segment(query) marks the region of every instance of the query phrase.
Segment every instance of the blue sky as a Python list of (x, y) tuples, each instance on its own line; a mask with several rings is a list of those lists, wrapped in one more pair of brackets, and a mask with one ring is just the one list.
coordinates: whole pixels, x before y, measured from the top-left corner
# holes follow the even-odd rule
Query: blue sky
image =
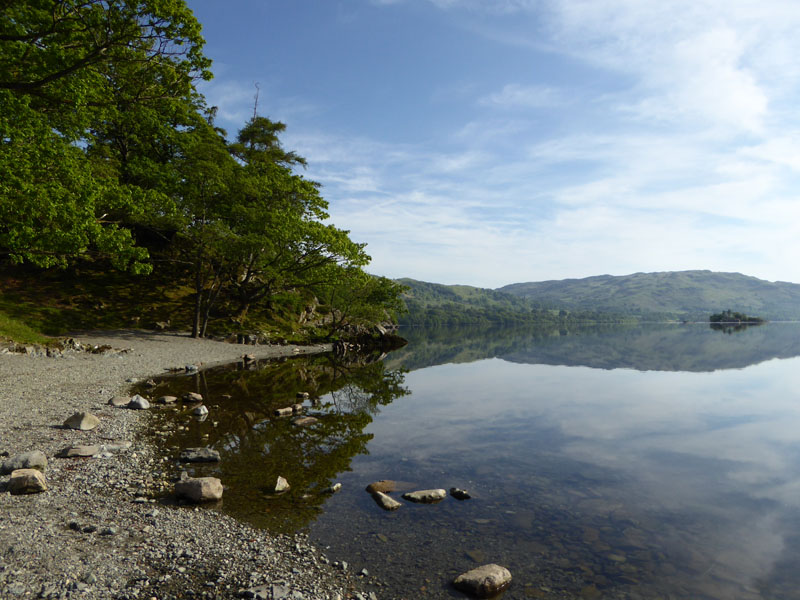
[(216, 79), (201, 88), (210, 104), (219, 106), (218, 123), (233, 136), (252, 114), (256, 81), (259, 86), (259, 114), (287, 123), (284, 144), (308, 158), (307, 176), (322, 183), (333, 222), (367, 245), (373, 274), (493, 288), (514, 282), (687, 269), (736, 271), (770, 280), (800, 281), (800, 9), (790, 0), (303, 0), (187, 0), (203, 27)]

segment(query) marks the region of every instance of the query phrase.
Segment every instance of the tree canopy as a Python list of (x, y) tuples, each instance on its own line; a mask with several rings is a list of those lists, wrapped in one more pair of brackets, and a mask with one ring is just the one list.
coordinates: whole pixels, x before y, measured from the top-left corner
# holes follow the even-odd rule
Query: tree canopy
[(0, 262), (27, 263), (43, 268), (65, 267), (78, 260), (109, 261), (114, 267), (142, 275), (168, 264), (181, 282), (193, 288), (193, 336), (204, 336), (213, 311), (219, 308), (240, 324), (254, 307), (268, 308), (276, 294), (329, 292), (340, 278), (363, 283), (371, 280), (353, 276), (370, 262), (364, 247), (328, 221), (328, 207), (319, 184), (303, 176), (306, 160), (280, 143), (287, 125), (255, 114), (231, 143), (214, 124), (215, 108), (206, 106), (194, 83), (211, 77), (211, 60), (204, 55), (201, 27), (183, 0), (0, 0), (0, 211)]

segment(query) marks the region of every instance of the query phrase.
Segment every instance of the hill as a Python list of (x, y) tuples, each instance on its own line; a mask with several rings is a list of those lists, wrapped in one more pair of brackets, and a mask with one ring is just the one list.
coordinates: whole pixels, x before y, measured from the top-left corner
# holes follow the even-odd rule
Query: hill
[(786, 282), (771, 282), (738, 273), (727, 273), (704, 270), (674, 272), (640, 273), (624, 276), (604, 275), (586, 278), (510, 284), (495, 291), (516, 296), (543, 305), (550, 305), (572, 311), (590, 310), (631, 315), (658, 320), (667, 319), (708, 320), (710, 314), (729, 309), (772, 320), (800, 320), (800, 285)]
[(601, 314), (591, 309), (561, 310), (557, 307), (505, 292), (462, 285), (446, 285), (419, 281), (406, 278), (396, 281), (407, 288), (402, 297), (407, 309), (406, 313), (400, 316), (400, 325), (425, 325), (430, 326), (464, 324), (510, 324), (514, 323), (559, 324), (581, 322), (617, 322), (623, 319), (617, 315)]

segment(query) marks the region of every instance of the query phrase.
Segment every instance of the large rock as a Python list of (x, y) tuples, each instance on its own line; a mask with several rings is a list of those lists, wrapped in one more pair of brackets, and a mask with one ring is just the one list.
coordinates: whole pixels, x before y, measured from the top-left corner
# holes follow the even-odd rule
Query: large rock
[(223, 490), (222, 483), (218, 478), (212, 477), (200, 477), (183, 479), (175, 484), (175, 492), (178, 497), (197, 503), (222, 499)]
[(131, 402), (131, 398), (127, 396), (114, 396), (109, 400), (108, 404), (115, 407), (126, 407)]
[(464, 592), (479, 598), (490, 598), (502, 592), (510, 585), (512, 578), (511, 573), (504, 567), (494, 564), (487, 564), (462, 574), (455, 578), (453, 583), (455, 587)]
[(420, 490), (403, 494), (403, 498), (409, 501), (419, 503), (436, 503), (446, 498), (447, 492), (443, 489), (431, 489), (427, 490)]
[(40, 450), (33, 450), (9, 458), (2, 462), (0, 466), (0, 474), (7, 474), (19, 469), (37, 469), (41, 471), (45, 470), (47, 466), (47, 458)]
[(63, 458), (86, 457), (92, 457), (101, 452), (100, 446), (96, 445), (73, 445), (65, 448), (59, 452), (58, 457)]
[(392, 498), (388, 495), (379, 491), (375, 491), (377, 492), (372, 493), (372, 497), (379, 506), (385, 510), (390, 510), (388, 511), (396, 510), (402, 506), (402, 504)]
[(10, 480), (8, 484), (8, 491), (13, 495), (30, 494), (42, 492), (47, 490), (46, 480), (42, 472), (36, 469), (19, 469), (12, 472)]
[(86, 412), (78, 412), (69, 417), (63, 424), (65, 428), (87, 431), (95, 428), (101, 421), (93, 414)]
[(189, 463), (206, 462), (218, 462), (220, 459), (220, 455), (218, 451), (210, 448), (187, 448), (180, 453), (180, 461)]
[(137, 394), (133, 396), (127, 406), (128, 409), (142, 410), (149, 409), (151, 405), (149, 401), (145, 398)]

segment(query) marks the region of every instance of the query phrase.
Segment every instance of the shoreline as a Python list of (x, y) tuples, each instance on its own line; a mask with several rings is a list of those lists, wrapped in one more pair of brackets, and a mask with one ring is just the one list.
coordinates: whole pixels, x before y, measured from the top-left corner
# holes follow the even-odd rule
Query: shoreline
[[(49, 490), (39, 494), (12, 496), (6, 491), (7, 475), (0, 477), (0, 598), (156, 599), (265, 597), (316, 600), (376, 599), (375, 593), (363, 591), (365, 580), (333, 567), (330, 560), (303, 535), (285, 536), (254, 529), (207, 507), (169, 507), (153, 500), (144, 503), (140, 500), (160, 473), (160, 464), (168, 461), (140, 436), (151, 413), (108, 406), (111, 396), (128, 395), (133, 383), (193, 364), (203, 368), (234, 361), (249, 353), (258, 358), (275, 358), (330, 351), (330, 345), (298, 346), (256, 346), (190, 338), (185, 334), (129, 330), (108, 332), (87, 332), (72, 336), (84, 345), (130, 349), (123, 353), (68, 352), (62, 357), (50, 358), (16, 354), (0, 354), (0, 451), (12, 455), (40, 449), (49, 460), (45, 472)], [(132, 441), (132, 448), (108, 458), (55, 458), (56, 454), (70, 444), (100, 444), (112, 441)], [(101, 425), (91, 431), (67, 430), (60, 426), (68, 416), (84, 410), (99, 416)]]

